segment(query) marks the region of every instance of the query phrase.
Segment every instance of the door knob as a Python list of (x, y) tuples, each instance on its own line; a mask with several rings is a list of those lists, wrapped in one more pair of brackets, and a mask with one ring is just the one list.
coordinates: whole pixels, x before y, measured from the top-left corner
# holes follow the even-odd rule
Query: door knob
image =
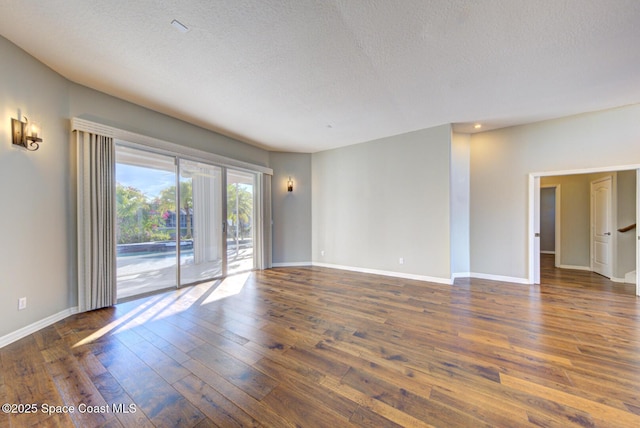
[(607, 232), (603, 234), (606, 235), (610, 236), (611, 234), (611, 232)]

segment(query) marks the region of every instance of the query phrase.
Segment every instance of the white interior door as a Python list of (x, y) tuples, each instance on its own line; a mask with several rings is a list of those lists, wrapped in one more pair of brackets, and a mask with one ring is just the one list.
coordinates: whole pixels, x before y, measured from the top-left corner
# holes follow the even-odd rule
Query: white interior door
[(611, 196), (612, 188), (612, 177), (608, 177), (591, 182), (591, 267), (593, 271), (611, 279), (612, 273), (612, 200)]
[(533, 284), (540, 284), (540, 177), (535, 177), (533, 184), (534, 199), (533, 203), (534, 207), (533, 216), (533, 254), (534, 266)]

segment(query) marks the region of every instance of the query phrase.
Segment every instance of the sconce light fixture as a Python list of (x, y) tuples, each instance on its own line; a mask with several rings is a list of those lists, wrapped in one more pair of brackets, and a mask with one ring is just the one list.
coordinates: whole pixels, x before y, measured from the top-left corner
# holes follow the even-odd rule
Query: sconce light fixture
[(18, 145), (23, 147), (30, 151), (36, 151), (39, 147), (39, 143), (43, 141), (42, 138), (38, 138), (38, 127), (35, 123), (31, 122), (25, 117), (25, 122), (12, 118), (12, 134), (13, 138), (12, 140), (14, 145)]
[(293, 182), (290, 176), (289, 179), (287, 182), (287, 190), (288, 192), (292, 192), (293, 190)]

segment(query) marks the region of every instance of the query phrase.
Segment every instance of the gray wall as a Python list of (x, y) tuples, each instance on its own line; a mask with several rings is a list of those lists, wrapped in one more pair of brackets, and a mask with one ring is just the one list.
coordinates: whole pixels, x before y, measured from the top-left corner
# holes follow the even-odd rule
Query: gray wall
[[(451, 128), (449, 124), (437, 127), (313, 154), (312, 159), (312, 246), (313, 261), (319, 263), (450, 279), (450, 162)], [(399, 264), (399, 257), (404, 257), (405, 264)]]
[(190, 124), (88, 88), (80, 85), (70, 84), (69, 116), (82, 118), (129, 131), (153, 137), (174, 143), (201, 150), (263, 166), (268, 166), (269, 158), (269, 152), (256, 147)]
[[(311, 154), (306, 154), (271, 152), (270, 157), (270, 165), (274, 172), (272, 182), (273, 244), (273, 261), (274, 265), (283, 264), (310, 264), (312, 259), (311, 254), (311, 233), (312, 227), (311, 200)], [(288, 192), (285, 186), (290, 176), (294, 183), (294, 192)]]
[[(71, 151), (69, 119), (76, 116), (197, 148), (244, 161), (267, 166), (269, 161), (268, 152), (87, 88), (69, 82), (5, 39), (0, 37), (0, 107), (3, 113), (0, 123), (0, 196), (3, 208), (0, 212), (0, 234), (3, 244), (0, 248), (0, 337), (77, 305), (75, 170), (75, 153)], [(12, 146), (10, 117), (17, 118), (22, 115), (41, 123), (44, 141), (39, 151), (31, 153)], [(19, 297), (28, 297), (28, 308), (22, 311), (16, 310)]]
[[(71, 259), (73, 252), (69, 243), (70, 237), (75, 237), (75, 212), (69, 204), (75, 195), (69, 174), (71, 167), (68, 126), (69, 82), (4, 39), (0, 37), (0, 146), (0, 234), (2, 241), (0, 248), (0, 337), (8, 333), (74, 306), (76, 297), (71, 292), (74, 286), (75, 269)], [(32, 153), (11, 145), (11, 118), (23, 119), (23, 115), (41, 124), (44, 141), (38, 151)], [(17, 305), (19, 297), (27, 297), (27, 310), (17, 311)]]
[(528, 173), (640, 164), (640, 104), (621, 108), (475, 134), (471, 138), (471, 214), (470, 224), (471, 272), (517, 278), (526, 278), (528, 274)]

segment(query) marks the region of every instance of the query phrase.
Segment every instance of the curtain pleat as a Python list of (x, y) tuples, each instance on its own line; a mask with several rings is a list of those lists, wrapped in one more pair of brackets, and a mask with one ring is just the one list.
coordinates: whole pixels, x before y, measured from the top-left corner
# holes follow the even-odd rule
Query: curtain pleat
[(78, 172), (78, 305), (81, 312), (114, 305), (117, 299), (116, 290), (115, 196), (115, 146), (112, 138), (79, 131), (76, 131)]
[(272, 267), (272, 217), (271, 194), (272, 190), (271, 181), (271, 175), (267, 174), (261, 174), (262, 180), (261, 192), (262, 202), (261, 206), (262, 212), (262, 226), (259, 238), (260, 242), (258, 246), (259, 251), (258, 264), (258, 269), (268, 269)]

